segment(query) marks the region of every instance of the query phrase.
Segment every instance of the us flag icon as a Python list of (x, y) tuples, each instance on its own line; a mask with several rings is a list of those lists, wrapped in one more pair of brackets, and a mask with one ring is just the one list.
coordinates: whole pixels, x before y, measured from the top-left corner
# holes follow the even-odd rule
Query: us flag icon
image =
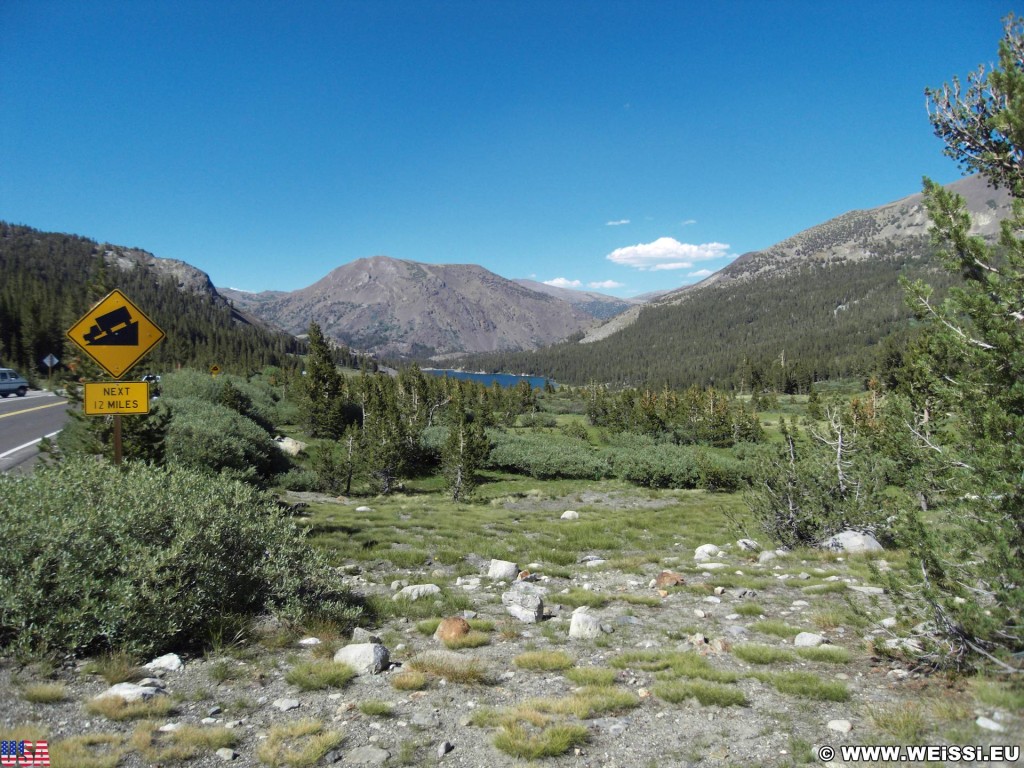
[(48, 750), (48, 741), (1, 740), (0, 745), (0, 766), (7, 768), (34, 766), (51, 766)]

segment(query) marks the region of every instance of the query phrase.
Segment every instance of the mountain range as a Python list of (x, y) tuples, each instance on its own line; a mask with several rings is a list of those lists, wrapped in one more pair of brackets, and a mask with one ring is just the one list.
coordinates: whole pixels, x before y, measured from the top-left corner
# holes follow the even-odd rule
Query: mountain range
[[(785, 383), (862, 374), (879, 345), (900, 336), (909, 325), (910, 313), (903, 300), (899, 277), (923, 277), (941, 289), (954, 279), (937, 262), (921, 194), (916, 194), (873, 209), (852, 211), (799, 233), (767, 249), (744, 254), (703, 282), (639, 300), (627, 300), (525, 280), (509, 280), (474, 264), (427, 264), (375, 255), (340, 266), (315, 283), (298, 291), (249, 293), (213, 286), (206, 272), (185, 262), (158, 258), (146, 251), (4, 225), (0, 253), (9, 269), (30, 269), (33, 258), (52, 260), (57, 253), (70, 270), (73, 258), (95, 270), (96, 258), (138, 284), (167, 286), (229, 312), (235, 326), (283, 331), (300, 337), (315, 320), (328, 337), (353, 349), (393, 359), (458, 360), (461, 366), (488, 370), (538, 373), (563, 381), (682, 385), (725, 381), (741, 385), (753, 376)], [(981, 178), (969, 177), (950, 186), (967, 200), (978, 234), (991, 239), (1010, 210), (1009, 194), (989, 188)], [(12, 333), (0, 340), (8, 350), (29, 346)], [(17, 311), (0, 306), (8, 330), (19, 322)], [(7, 301), (12, 307), (22, 302), (15, 290)]]

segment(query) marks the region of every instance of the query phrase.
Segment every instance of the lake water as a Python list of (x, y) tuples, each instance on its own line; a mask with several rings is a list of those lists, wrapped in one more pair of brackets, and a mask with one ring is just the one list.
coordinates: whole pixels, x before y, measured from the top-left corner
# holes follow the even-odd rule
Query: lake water
[[(489, 387), (496, 381), (501, 387), (508, 388), (514, 387), (521, 381), (528, 380), (532, 388), (543, 388), (549, 379), (536, 376), (524, 376), (500, 373), (496, 374), (464, 372), (447, 369), (423, 369), (423, 373), (439, 376), (448, 376), (455, 379), (478, 381)], [(552, 381), (553, 386), (556, 383)]]

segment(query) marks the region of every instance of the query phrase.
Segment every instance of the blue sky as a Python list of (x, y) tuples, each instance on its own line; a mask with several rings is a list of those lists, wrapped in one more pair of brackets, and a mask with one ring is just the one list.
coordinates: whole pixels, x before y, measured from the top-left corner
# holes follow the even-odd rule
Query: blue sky
[(960, 176), (929, 127), (922, 90), (995, 60), (1002, 19), (1014, 6), (985, 0), (675, 2), (426, 0), (308, 2), (4, 0), (0, 5), (0, 219), (49, 231), (69, 232), (189, 262), (208, 272), (216, 285), (252, 290), (292, 290), (307, 286), (347, 261), (379, 254), (426, 262), (479, 264), (508, 278), (526, 277), (624, 296), (695, 282), (746, 251), (760, 249), (851, 209), (874, 207), (919, 191), (922, 174), (947, 184)]

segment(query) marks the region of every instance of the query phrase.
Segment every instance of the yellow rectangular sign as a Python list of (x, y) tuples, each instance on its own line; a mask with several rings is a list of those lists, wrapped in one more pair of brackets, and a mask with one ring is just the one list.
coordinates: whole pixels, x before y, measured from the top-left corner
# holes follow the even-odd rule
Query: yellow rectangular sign
[(129, 414), (149, 414), (149, 382), (101, 382), (99, 383), (84, 383), (83, 411), (88, 415)]

